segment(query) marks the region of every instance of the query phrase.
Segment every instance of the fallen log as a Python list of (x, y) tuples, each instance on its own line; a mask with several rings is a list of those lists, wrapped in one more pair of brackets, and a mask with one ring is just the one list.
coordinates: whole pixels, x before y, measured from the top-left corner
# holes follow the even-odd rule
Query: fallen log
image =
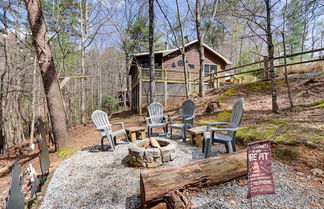
[(0, 177), (1, 177), (6, 174), (10, 172), (11, 172), (11, 170), (13, 167), (15, 162), (11, 162), (7, 164), (1, 168), (0, 169)]
[(246, 150), (240, 150), (242, 151), (224, 155), (186, 163), (182, 165), (151, 170), (142, 172), (140, 176), (140, 185), (142, 204), (144, 208), (150, 208), (151, 205), (155, 205), (159, 202), (165, 202), (169, 194), (178, 190), (183, 191), (185, 190), (190, 191), (201, 191), (202, 189), (210, 187), (217, 184), (226, 182), (235, 178), (243, 176), (247, 174), (247, 155)]

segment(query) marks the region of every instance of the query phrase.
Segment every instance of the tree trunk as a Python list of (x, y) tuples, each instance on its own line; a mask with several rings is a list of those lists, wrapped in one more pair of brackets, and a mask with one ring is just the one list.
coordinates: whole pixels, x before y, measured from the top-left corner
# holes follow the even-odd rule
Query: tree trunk
[(275, 76), (274, 63), (274, 59), (273, 61), (274, 53), (274, 47), (272, 39), (271, 20), (271, 8), (270, 3), (271, 5), (271, 0), (265, 0), (266, 5), (267, 21), (267, 31), (266, 36), (267, 34), (268, 50), (268, 55), (270, 67), (271, 88), (272, 96), (272, 111), (276, 113), (278, 113), (279, 110), (277, 102), (277, 96), (275, 79), (276, 75)]
[(290, 108), (293, 108), (293, 102), (292, 100), (290, 88), (288, 78), (287, 64), (286, 51), (285, 33), (286, 18), (285, 13), (286, 15), (287, 3), (288, 5), (287, 0), (285, 2), (285, 3), (283, 21), (283, 30), (281, 34), (282, 36), (283, 45), (284, 55), (284, 73), (285, 81), (287, 89), (288, 98), (290, 103)]
[[(98, 107), (101, 108), (102, 104), (102, 96), (103, 98), (102, 93), (102, 71), (100, 59), (97, 59), (97, 68), (98, 84), (97, 82), (98, 87), (97, 85), (98, 91), (98, 96), (97, 100), (98, 98), (97, 104), (98, 102)], [(101, 56), (101, 53), (100, 54)]]
[(199, 95), (200, 97), (204, 97), (205, 96), (204, 85), (204, 57), (205, 59), (204, 54), (203, 37), (201, 29), (201, 11), (200, 0), (196, 0), (196, 20), (195, 18), (196, 24), (196, 29), (198, 41), (198, 45), (199, 59), (200, 64), (199, 83)]
[(186, 163), (178, 166), (168, 167), (153, 170), (143, 171), (140, 176), (140, 186), (142, 202), (143, 206), (149, 206), (161, 201), (164, 201), (166, 194), (178, 190), (188, 190), (199, 191), (217, 184), (222, 183), (247, 174), (247, 154), (245, 149), (241, 151), (224, 155)]
[(130, 58), (128, 53), (125, 53), (125, 61), (126, 73), (125, 77), (126, 75), (127, 89), (127, 97), (129, 109), (131, 109), (132, 105), (131, 95), (132, 89), (130, 76), (128, 75), (129, 73), (130, 65), (129, 61), (130, 63)]
[(154, 63), (155, 65), (154, 56), (154, 0), (149, 0), (149, 58), (150, 76), (150, 103), (154, 102), (156, 100), (156, 96), (155, 82), (155, 68)]
[[(87, 31), (86, 27), (87, 21), (87, 6), (88, 4), (86, 0), (85, 1), (85, 6), (82, 4), (84, 0), (81, 0), (80, 3), (80, 19), (81, 19), (80, 23), (81, 33), (81, 37), (82, 41), (81, 42), (81, 72), (83, 77), (84, 75), (85, 77), (86, 72), (85, 65), (85, 51), (86, 45)], [(81, 123), (83, 123), (83, 125), (86, 121), (86, 94), (85, 79), (86, 78), (82, 77), (81, 80)]]
[(184, 37), (182, 24), (180, 12), (178, 0), (176, 0), (177, 11), (179, 24), (181, 36), (182, 48), (182, 50), (180, 50), (182, 54), (183, 66), (184, 71), (185, 85), (186, 97), (189, 98), (188, 81), (188, 74), (186, 66), (186, 62), (185, 45)]
[(287, 92), (290, 104), (290, 108), (293, 108), (293, 102), (292, 100), (290, 88), (288, 78), (287, 65), (286, 52), (285, 37), (284, 30), (282, 33), (283, 44), (284, 54), (284, 66), (285, 64), (284, 70), (285, 84), (286, 82)]
[[(308, 27), (307, 26), (307, 21), (305, 21), (303, 28), (302, 40), (301, 45), (301, 52), (304, 52), (305, 44), (305, 39), (306, 41)], [(303, 53), (300, 57), (300, 61), (303, 61)]]
[(50, 46), (49, 43), (46, 25), (40, 0), (24, 0), (32, 33), (33, 38), (33, 42), (37, 55), (43, 81), (44, 89), (45, 93), (52, 126), (55, 140), (59, 149), (67, 145), (69, 139), (68, 128), (66, 122), (66, 117), (64, 108), (63, 103), (63, 99), (61, 95), (60, 90), (58, 79), (55, 68)]
[(37, 84), (36, 86), (37, 79), (36, 75), (37, 65), (37, 59), (35, 55), (34, 60), (33, 78), (33, 80), (32, 87), (33, 85), (32, 94), (32, 100), (31, 105), (32, 117), (30, 133), (30, 147), (33, 143), (34, 134), (35, 118), (35, 106), (36, 96)]

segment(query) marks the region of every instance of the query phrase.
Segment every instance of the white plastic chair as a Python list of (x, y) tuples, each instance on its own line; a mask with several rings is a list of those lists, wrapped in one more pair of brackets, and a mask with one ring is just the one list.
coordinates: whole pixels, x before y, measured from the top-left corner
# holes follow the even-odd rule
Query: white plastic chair
[(148, 133), (148, 137), (150, 137), (152, 133), (152, 129), (158, 127), (163, 127), (164, 132), (167, 134), (168, 132), (168, 117), (164, 115), (163, 114), (163, 109), (164, 109), (163, 105), (157, 102), (153, 102), (148, 106), (148, 110), (149, 114), (150, 117), (146, 117), (145, 120), (147, 124)]
[[(126, 139), (128, 143), (128, 138), (124, 127), (124, 123), (122, 122), (121, 122), (110, 124), (107, 113), (104, 113), (106, 112), (99, 110), (97, 110), (92, 113), (91, 117), (95, 125), (101, 136), (101, 142), (102, 150), (104, 149), (103, 142), (103, 141), (106, 136), (110, 145), (113, 150), (115, 149), (116, 141), (116, 136), (119, 135), (124, 134), (126, 138)], [(116, 131), (113, 131), (112, 129), (112, 125), (119, 125), (120, 127), (120, 129)]]

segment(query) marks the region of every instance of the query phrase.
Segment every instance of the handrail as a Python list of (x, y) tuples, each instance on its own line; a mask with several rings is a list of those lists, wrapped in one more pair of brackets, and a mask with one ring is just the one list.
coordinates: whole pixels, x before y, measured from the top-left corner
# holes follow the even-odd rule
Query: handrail
[[(258, 71), (270, 69), (270, 67), (266, 66), (248, 71), (235, 73), (230, 75), (220, 76), (218, 76), (216, 75), (222, 73), (249, 66), (265, 62), (264, 58), (263, 60), (238, 66), (231, 68), (226, 69), (224, 70), (211, 73), (208, 74), (204, 76), (204, 81), (206, 77), (207, 78), (210, 78), (212, 75), (213, 79), (206, 80), (208, 81), (223, 78), (236, 75), (245, 74)], [(318, 49), (317, 49), (301, 52), (290, 54), (285, 56), (281, 56), (275, 57), (272, 59), (275, 60), (292, 57), (306, 54), (311, 53), (322, 51), (324, 50), (324, 48), (320, 48)], [(286, 64), (287, 67), (288, 66), (294, 65), (307, 63), (320, 61), (324, 60), (324, 58), (317, 58), (319, 59), (315, 59), (303, 61), (292, 63)], [(284, 67), (285, 65), (285, 64), (281, 64), (281, 65), (274, 66), (274, 68)], [(200, 81), (199, 80), (199, 78), (198, 78), (193, 81), (194, 82)], [(267, 58), (266, 55), (265, 58)]]
[[(324, 48), (320, 48), (320, 49), (311, 50), (303, 52), (300, 52), (284, 56), (274, 57), (273, 60), (282, 59), (286, 57), (287, 58), (296, 56), (310, 53), (314, 52), (323, 51), (324, 49)], [(264, 60), (261, 61), (252, 63), (244, 65), (231, 68), (227, 69), (222, 71), (216, 72), (216, 74), (229, 71), (240, 68), (245, 67), (247, 66), (256, 64), (264, 62)]]
[[(223, 76), (218, 76), (214, 78), (217, 79), (218, 79), (227, 77), (236, 75), (249, 73), (258, 71), (268, 69), (270, 69), (270, 67), (266, 67), (268, 68), (260, 68), (249, 71), (242, 72), (229, 75)], [(311, 62), (324, 61), (324, 58), (318, 58), (320, 59), (315, 59), (304, 61), (293, 63), (286, 64), (287, 67), (288, 66), (300, 64), (310, 63)], [(272, 68), (276, 68), (283, 67), (285, 66), (285, 64), (282, 64), (280, 65), (275, 66)]]

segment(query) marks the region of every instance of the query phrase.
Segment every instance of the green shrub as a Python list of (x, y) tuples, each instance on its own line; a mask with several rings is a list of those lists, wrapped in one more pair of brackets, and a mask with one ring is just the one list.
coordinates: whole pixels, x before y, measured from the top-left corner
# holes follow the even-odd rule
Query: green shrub
[(118, 108), (118, 107), (116, 99), (112, 96), (107, 96), (103, 98), (102, 105), (102, 109), (107, 112), (111, 113), (119, 109)]

